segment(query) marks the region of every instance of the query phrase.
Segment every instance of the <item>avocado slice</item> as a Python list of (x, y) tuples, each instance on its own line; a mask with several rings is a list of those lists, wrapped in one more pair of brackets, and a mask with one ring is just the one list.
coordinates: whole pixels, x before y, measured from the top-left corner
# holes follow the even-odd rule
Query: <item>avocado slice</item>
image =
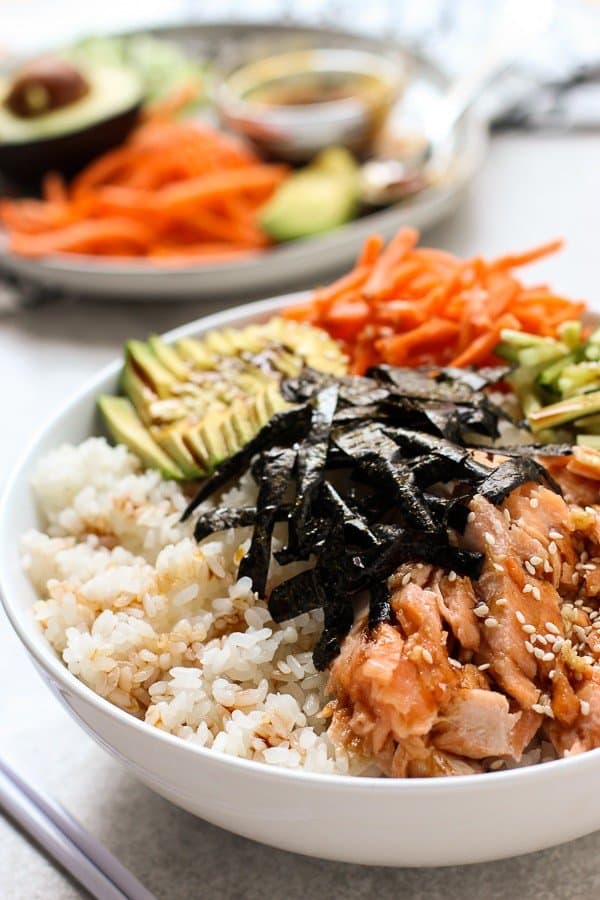
[(173, 348), (165, 342), (157, 335), (151, 335), (148, 340), (149, 347), (160, 363), (178, 379), (181, 381), (187, 380), (189, 373), (189, 368)]
[(280, 379), (286, 375), (297, 375), (305, 363), (339, 374), (345, 373), (345, 358), (340, 348), (326, 333), (312, 327), (279, 318), (237, 329), (229, 328), (212, 332), (202, 339), (183, 339), (172, 346), (153, 334), (147, 343), (133, 339), (126, 343), (126, 358), (121, 378), (121, 388), (127, 398), (113, 398), (119, 402), (114, 410), (107, 398), (102, 400), (101, 407), (113, 435), (141, 456), (147, 465), (158, 467), (172, 477), (193, 479), (206, 476), (222, 461), (243, 447), (277, 411), (289, 407), (280, 390)]
[(107, 395), (101, 395), (98, 400), (98, 404), (108, 429), (114, 440), (118, 443), (124, 443), (136, 454), (146, 466), (159, 469), (165, 478), (172, 479), (183, 479), (183, 472), (154, 440), (136, 413), (134, 406), (127, 398)]
[(157, 399), (157, 395), (137, 373), (130, 360), (127, 360), (122, 371), (120, 385), (123, 392), (129, 397), (142, 421), (147, 425), (151, 424), (152, 418), (150, 411), (150, 406), (153, 401)]
[(156, 441), (165, 453), (174, 460), (175, 464), (179, 467), (186, 478), (195, 479), (206, 475), (207, 471), (199, 465), (185, 443), (185, 434), (188, 426), (184, 422), (161, 428), (153, 429), (152, 433)]
[(169, 397), (178, 379), (160, 362), (146, 343), (136, 340), (131, 340), (126, 343), (126, 356), (141, 373), (144, 378), (151, 386), (159, 398)]
[(308, 236), (333, 229), (349, 221), (356, 215), (359, 198), (358, 166), (352, 155), (342, 147), (332, 147), (319, 154), (311, 164), (285, 180), (260, 212), (260, 224), (269, 236), (277, 241), (286, 241)]

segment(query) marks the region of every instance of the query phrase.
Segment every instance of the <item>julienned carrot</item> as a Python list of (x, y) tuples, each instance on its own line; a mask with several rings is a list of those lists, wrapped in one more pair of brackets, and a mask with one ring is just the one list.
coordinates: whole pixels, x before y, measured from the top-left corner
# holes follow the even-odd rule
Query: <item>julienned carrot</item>
[(495, 362), (494, 351), (503, 328), (521, 329), (541, 335), (555, 335), (561, 323), (580, 316), (586, 305), (560, 296), (543, 284), (525, 288), (513, 273), (513, 268), (538, 259), (562, 246), (562, 242), (554, 241), (523, 253), (508, 255), (489, 263), (480, 257), (463, 260), (443, 251), (417, 247), (418, 233), (411, 229), (402, 229), (383, 251), (381, 239), (369, 238), (353, 270), (327, 287), (318, 288), (307, 303), (288, 309), (284, 315), (321, 326), (342, 343), (349, 354), (351, 372), (362, 375), (370, 365), (382, 363), (401, 365), (481, 365)]
[[(3, 200), (0, 204), (0, 221), (5, 226), (13, 252), (31, 256), (67, 253), (144, 256), (164, 264), (166, 260), (217, 262), (261, 251), (270, 242), (259, 226), (259, 209), (288, 172), (284, 166), (261, 163), (255, 154), (236, 140), (203, 124), (173, 121), (173, 114), (190, 95), (185, 92), (144, 119), (124, 145), (97, 158), (66, 186), (58, 176), (50, 173), (43, 181), (43, 200)], [(373, 239), (364, 264), (364, 282), (380, 250), (380, 241)]]
[(402, 260), (418, 241), (419, 234), (415, 229), (405, 228), (399, 231), (382, 253), (375, 263), (373, 270), (364, 288), (364, 296), (369, 300), (377, 299), (385, 294), (390, 288), (390, 275)]

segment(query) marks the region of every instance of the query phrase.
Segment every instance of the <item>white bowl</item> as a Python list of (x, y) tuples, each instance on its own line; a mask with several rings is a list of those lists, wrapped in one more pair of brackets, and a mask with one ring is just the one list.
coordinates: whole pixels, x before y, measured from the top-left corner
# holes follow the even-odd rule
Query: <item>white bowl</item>
[[(194, 745), (142, 723), (101, 698), (68, 671), (45, 640), (31, 613), (36, 594), (21, 568), (18, 550), (19, 534), (39, 523), (28, 480), (35, 461), (63, 441), (78, 442), (99, 430), (94, 401), (99, 393), (117, 389), (118, 360), (81, 388), (37, 435), (10, 479), (0, 504), (0, 584), (4, 606), (13, 626), (48, 686), (87, 732), (153, 790), (189, 812), (246, 837), (292, 851), (335, 860), (366, 864), (400, 866), (433, 866), (481, 862), (534, 851), (584, 835), (600, 827), (600, 806), (594, 801), (595, 785), (600, 783), (600, 750), (539, 766), (489, 774), (435, 779), (393, 780), (310, 774), (233, 758)], [(210, 316), (172, 332), (168, 337), (197, 336), (209, 329), (262, 319), (302, 295), (290, 295)]]

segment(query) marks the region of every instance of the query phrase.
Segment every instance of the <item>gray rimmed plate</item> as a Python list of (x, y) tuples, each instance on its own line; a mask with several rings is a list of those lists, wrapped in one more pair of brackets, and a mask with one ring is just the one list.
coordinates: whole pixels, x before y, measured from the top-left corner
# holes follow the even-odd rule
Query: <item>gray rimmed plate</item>
[[(438, 222), (453, 211), (483, 160), (486, 148), (487, 129), (474, 114), (466, 116), (455, 137), (453, 156), (447, 174), (438, 184), (392, 207), (366, 215), (329, 233), (277, 246), (256, 257), (215, 265), (156, 265), (146, 260), (110, 260), (78, 255), (28, 259), (11, 253), (4, 236), (0, 233), (0, 267), (19, 278), (39, 286), (69, 293), (101, 296), (111, 300), (187, 300), (264, 295), (284, 288), (309, 286), (343, 270), (355, 257), (365, 237), (375, 231), (388, 239), (399, 227), (409, 224), (424, 230)], [(232, 52), (240, 39), (257, 45), (285, 47), (327, 45), (359, 46), (382, 52), (401, 53), (407, 66), (408, 77), (401, 113), (417, 126), (425, 114), (430, 115), (442, 99), (449, 81), (439, 68), (416, 53), (393, 42), (366, 38), (349, 32), (318, 28), (256, 23), (227, 23), (156, 28), (153, 33), (176, 41), (191, 51), (212, 60)]]

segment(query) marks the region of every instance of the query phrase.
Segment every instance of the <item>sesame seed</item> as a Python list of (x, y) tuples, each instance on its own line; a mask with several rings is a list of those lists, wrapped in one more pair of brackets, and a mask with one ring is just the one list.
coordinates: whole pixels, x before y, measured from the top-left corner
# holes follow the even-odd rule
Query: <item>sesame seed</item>
[(534, 650), (533, 646), (529, 641), (525, 641), (525, 647), (527, 651), (531, 654), (533, 654)]
[(498, 607), (502, 607), (507, 605), (507, 599), (503, 597), (501, 597), (496, 600), (496, 606)]
[(490, 668), (490, 664), (489, 663), (486, 663), (479, 665), (478, 668), (480, 671), (485, 671)]
[(503, 573), (505, 570), (502, 564), (495, 562), (493, 564), (493, 568), (498, 572)]
[(421, 654), (423, 659), (429, 664), (433, 664), (433, 658), (431, 652), (427, 649), (423, 649)]
[(585, 716), (589, 715), (590, 711), (590, 706), (589, 702), (584, 700), (579, 700), (581, 714)]
[(526, 620), (524, 614), (519, 610), (515, 611), (515, 615), (520, 624), (525, 624)]
[(488, 616), (490, 610), (487, 604), (482, 604), (474, 609), (474, 614), (480, 618), (484, 618)]
[(529, 574), (533, 575), (537, 574), (536, 573), (535, 567), (531, 564), (529, 560), (526, 560), (524, 564), (525, 568)]
[(538, 507), (539, 503), (538, 499), (534, 497), (533, 497), (529, 500), (531, 508), (535, 509)]
[(533, 588), (534, 587), (530, 584), (528, 583), (524, 585), (523, 589), (523, 593), (526, 594), (532, 592)]
[(474, 522), (476, 517), (474, 512), (472, 511), (468, 513), (467, 520), (467, 521), (472, 523), (473, 522)]
[(530, 557), (530, 562), (532, 565), (537, 567), (543, 563), (543, 558), (538, 555), (534, 555)]
[(538, 642), (546, 646), (548, 642), (546, 637), (540, 634), (539, 633), (536, 637)]
[(551, 669), (548, 674), (549, 679), (552, 680), (553, 680), (556, 674), (556, 670), (555, 669)]
[(555, 641), (552, 647), (552, 650), (555, 654), (559, 652), (565, 642), (564, 638), (560, 637), (558, 637)]
[(489, 617), (484, 620), (484, 625), (489, 628), (494, 628), (498, 626), (498, 624), (497, 620), (493, 617)]
[(554, 623), (547, 621), (545, 624), (547, 631), (557, 635), (561, 633), (560, 632), (558, 628)]
[(560, 532), (556, 530), (550, 530), (549, 533), (549, 537), (554, 540), (558, 540), (563, 539), (564, 535)]
[(452, 570), (448, 573), (448, 582), (452, 582), (456, 581), (457, 577), (456, 571)]
[(542, 660), (546, 662), (550, 662), (554, 660), (555, 658), (554, 654), (553, 653), (548, 651), (549, 652), (545, 652), (542, 658)]
[(535, 647), (533, 652), (537, 659), (542, 660), (544, 655), (544, 651), (539, 648)]
[(411, 579), (411, 577), (410, 573), (406, 573), (402, 578), (401, 583), (404, 586), (408, 585)]
[(573, 585), (577, 585), (579, 581), (579, 574), (576, 572), (574, 572), (571, 577), (571, 581)]
[(489, 770), (492, 771), (496, 771), (501, 769), (504, 765), (505, 764), (503, 760), (499, 759), (495, 760), (489, 764)]
[(489, 532), (485, 532), (484, 534), (484, 538), (486, 542), (489, 546), (494, 546), (495, 544), (495, 538), (493, 534)]
[(534, 625), (530, 624), (523, 624), (521, 627), (523, 632), (530, 635), (535, 634), (536, 629)]
[(534, 703), (531, 707), (532, 711), (536, 712), (543, 715), (546, 711), (546, 707), (539, 703)]
[(508, 524), (512, 523), (511, 522), (511, 518), (509, 510), (506, 507), (503, 511), (503, 513), (504, 517)]
[(533, 596), (535, 600), (540, 601), (541, 599), (541, 592), (539, 587), (537, 586), (533, 586), (532, 591), (532, 596)]
[(556, 542), (553, 540), (549, 543), (548, 548), (548, 553), (553, 554), (557, 553), (558, 549)]
[(549, 573), (553, 572), (553, 570), (552, 566), (549, 561), (545, 558), (543, 568), (545, 573)]
[(592, 563), (586, 563), (581, 565), (581, 569), (585, 570), (586, 571), (595, 571), (596, 567), (596, 565)]
[(582, 662), (588, 665), (592, 665), (594, 662), (593, 656), (586, 655), (582, 657)]
[(453, 667), (458, 669), (462, 668), (462, 664), (457, 660), (449, 657), (448, 660), (449, 664)]

